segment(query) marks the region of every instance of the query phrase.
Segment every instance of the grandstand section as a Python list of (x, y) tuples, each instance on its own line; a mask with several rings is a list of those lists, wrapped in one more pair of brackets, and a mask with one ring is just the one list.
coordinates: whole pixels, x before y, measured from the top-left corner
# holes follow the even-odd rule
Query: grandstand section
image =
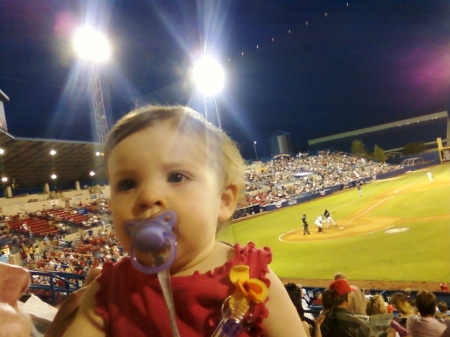
[(338, 134), (314, 139), (308, 141), (310, 149), (330, 149), (350, 152), (352, 140), (357, 139), (362, 140), (366, 146), (367, 150), (372, 151), (376, 144), (386, 151), (393, 149), (401, 149), (407, 144), (417, 142), (429, 143), (433, 148), (437, 148), (436, 141), (437, 137), (447, 141), (447, 146), (450, 139), (450, 123), (448, 113), (449, 112), (445, 111), (417, 117), (379, 125)]
[[(49, 190), (76, 189), (76, 181), (81, 186), (102, 184), (106, 182), (102, 152), (104, 146), (100, 143), (46, 139), (16, 138), (0, 128), (0, 147), (5, 151), (0, 157), (0, 176), (9, 179), (3, 185), (3, 189), (0, 196), (7, 197), (44, 192), (46, 183)], [(54, 156), (49, 155), (51, 150), (57, 151)], [(54, 180), (50, 179), (52, 174), (58, 177)], [(89, 175), (91, 171), (95, 172), (94, 176)]]

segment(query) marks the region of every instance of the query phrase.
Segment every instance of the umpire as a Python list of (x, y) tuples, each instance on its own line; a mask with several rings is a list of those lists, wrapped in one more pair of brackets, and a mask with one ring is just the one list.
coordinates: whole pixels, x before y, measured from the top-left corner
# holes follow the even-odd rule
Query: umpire
[(310, 235), (309, 228), (308, 228), (309, 226), (306, 219), (306, 214), (303, 214), (302, 218), (303, 226), (303, 235), (307, 235), (306, 234)]

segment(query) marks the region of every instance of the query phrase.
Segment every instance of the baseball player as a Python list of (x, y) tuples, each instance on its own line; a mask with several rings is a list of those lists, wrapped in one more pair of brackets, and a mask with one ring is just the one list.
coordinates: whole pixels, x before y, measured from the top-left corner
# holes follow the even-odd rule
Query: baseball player
[(358, 193), (361, 198), (362, 195), (362, 191), (361, 186), (362, 184), (361, 183), (357, 183), (357, 187)]
[(330, 212), (326, 209), (325, 208), (324, 215), (324, 216), (327, 222), (327, 228), (326, 226), (327, 230), (329, 228), (330, 220), (336, 227), (337, 225), (333, 219), (332, 218)]
[(310, 235), (309, 228), (308, 228), (309, 226), (307, 222), (306, 215), (307, 214), (303, 214), (302, 218), (303, 226), (303, 235), (307, 235), (306, 234)]
[(429, 182), (433, 182), (433, 175), (431, 171), (429, 171), (428, 170), (427, 175)]
[(314, 223), (317, 227), (318, 225), (318, 231), (319, 233), (323, 233), (323, 227), (322, 223), (323, 219), (321, 215), (320, 215), (315, 219)]

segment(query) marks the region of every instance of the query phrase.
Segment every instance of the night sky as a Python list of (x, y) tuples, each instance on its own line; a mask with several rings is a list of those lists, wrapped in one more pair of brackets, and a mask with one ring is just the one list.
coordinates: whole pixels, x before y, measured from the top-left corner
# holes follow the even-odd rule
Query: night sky
[[(296, 151), (303, 149), (310, 139), (450, 109), (450, 1), (419, 0), (415, 1), (358, 0), (354, 2), (318, 0), (274, 0), (194, 1), (178, 0), (152, 1), (0, 0), (0, 87), (11, 100), (5, 106), (9, 134), (20, 137), (94, 141), (89, 100), (89, 65), (77, 59), (71, 45), (74, 28), (84, 23), (97, 26), (106, 32), (113, 48), (113, 60), (99, 68), (101, 77), (106, 109), (110, 124), (148, 97), (152, 102), (189, 104), (203, 113), (204, 103), (200, 94), (193, 89), (189, 77), (190, 69), (204, 48), (224, 65), (226, 74), (226, 87), (217, 97), (223, 128), (240, 144), (245, 158), (254, 156), (253, 141), (257, 141), (258, 155), (269, 155), (267, 137), (278, 130), (291, 133)], [(207, 105), (210, 115), (214, 107), (210, 98)]]

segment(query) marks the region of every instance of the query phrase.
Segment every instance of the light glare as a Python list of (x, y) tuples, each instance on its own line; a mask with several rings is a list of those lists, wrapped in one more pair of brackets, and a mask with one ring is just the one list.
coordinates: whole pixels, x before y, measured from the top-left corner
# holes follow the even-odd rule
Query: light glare
[(209, 58), (205, 57), (198, 62), (193, 68), (193, 75), (194, 81), (199, 89), (203, 92), (204, 95), (209, 96), (215, 95), (220, 92), (223, 88), (225, 79), (224, 72), (222, 68), (218, 63), (213, 60)]
[(101, 62), (105, 61), (109, 58), (111, 53), (111, 49), (109, 44), (105, 36), (100, 33), (95, 31), (92, 29), (87, 27), (83, 27), (78, 30), (75, 34), (74, 41), (74, 46), (75, 50), (79, 56), (84, 59), (91, 60), (95, 62)]

